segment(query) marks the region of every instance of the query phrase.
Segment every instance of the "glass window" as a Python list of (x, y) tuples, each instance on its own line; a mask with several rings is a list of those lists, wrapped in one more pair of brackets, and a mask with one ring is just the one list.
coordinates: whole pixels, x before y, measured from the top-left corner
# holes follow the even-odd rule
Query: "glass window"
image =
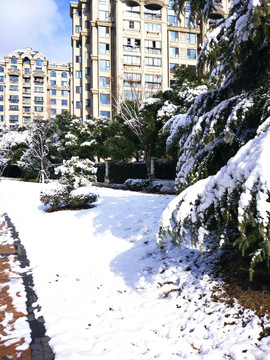
[(109, 54), (110, 51), (109, 44), (105, 43), (100, 43), (99, 46), (99, 53), (102, 54)]
[(18, 115), (10, 115), (9, 118), (10, 122), (17, 122), (19, 119)]
[(23, 61), (24, 64), (26, 64), (30, 65), (30, 60), (27, 58), (26, 57)]
[(3, 92), (4, 89), (3, 85), (0, 85), (0, 92)]
[(105, 71), (109, 71), (110, 69), (110, 61), (108, 60), (102, 60), (101, 58), (100, 63), (100, 70)]
[(82, 102), (81, 101), (77, 101), (76, 104), (76, 109), (82, 109)]
[(100, 76), (100, 86), (104, 88), (109, 88), (110, 86), (110, 78), (108, 77)]
[(81, 63), (82, 61), (82, 57), (80, 56), (76, 56), (76, 63)]
[(67, 87), (68, 85), (67, 81), (61, 81), (61, 86), (63, 87)]
[(56, 72), (55, 71), (51, 71), (50, 76), (50, 78), (55, 78), (56, 76)]
[(100, 94), (100, 100), (101, 104), (105, 105), (109, 105), (110, 103), (110, 95), (108, 94)]
[(88, 29), (90, 28), (90, 24), (89, 20), (86, 20), (85, 23), (85, 28)]
[(168, 21), (169, 25), (177, 26), (178, 25), (177, 16), (175, 15), (169, 15), (168, 17)]
[(100, 112), (100, 116), (103, 117), (110, 118), (110, 112), (108, 111), (101, 110)]
[(178, 32), (176, 31), (169, 31), (170, 42), (171, 41), (178, 41), (179, 39)]
[(4, 110), (4, 106), (2, 105), (0, 105), (0, 111), (3, 112)]
[(90, 68), (88, 67), (85, 68), (85, 73), (86, 75), (90, 75)]
[(4, 120), (4, 115), (0, 115), (0, 121), (3, 122)]
[(190, 59), (196, 59), (196, 50), (194, 49), (187, 49), (187, 58)]
[(26, 116), (23, 118), (24, 122), (30, 122), (30, 117), (28, 116)]
[(0, 102), (2, 102), (4, 100), (3, 95), (0, 95)]
[(14, 75), (10, 75), (10, 77), (9, 78), (11, 83), (18, 83), (19, 81), (19, 77)]
[(50, 91), (50, 95), (54, 96), (55, 94), (56, 96), (56, 90), (55, 89), (51, 89)]
[(50, 105), (56, 105), (56, 99), (50, 99)]
[[(43, 92), (43, 87), (35, 87), (34, 90), (36, 92)], [(29, 91), (30, 93), (30, 89), (29, 87)]]
[(61, 96), (67, 96), (68, 95), (68, 91), (66, 90), (61, 90)]
[(140, 22), (134, 21), (132, 21), (124, 20), (124, 29), (130, 29), (139, 31), (140, 29)]
[(24, 83), (26, 84), (30, 83), (30, 78), (24, 78)]
[(161, 27), (160, 24), (152, 23), (145, 23), (145, 31), (154, 32), (159, 32), (161, 31)]
[(91, 102), (90, 99), (86, 99), (86, 107), (90, 107), (91, 106)]
[(171, 47), (170, 46), (169, 51), (170, 57), (178, 58), (179, 56), (179, 48)]
[(83, 28), (79, 25), (76, 25), (75, 31), (77, 32), (75, 33), (80, 33), (82, 29)]
[(4, 76), (0, 76), (0, 82), (4, 82)]
[(50, 80), (50, 86), (56, 86), (56, 80)]
[(68, 105), (68, 101), (67, 100), (63, 100), (61, 101), (62, 105), (63, 106), (67, 106)]
[(30, 68), (25, 68), (24, 71), (25, 74), (30, 74)]
[(52, 115), (56, 115), (56, 109), (52, 108), (50, 110), (50, 114)]
[(11, 60), (11, 64), (17, 64), (17, 60), (16, 56), (12, 56)]
[(141, 94), (140, 92), (128, 91), (124, 91), (124, 99), (128, 100), (141, 99)]
[(109, 35), (109, 27), (105, 26), (100, 26), (99, 29), (99, 36), (106, 37), (110, 36)]
[(161, 58), (154, 58), (146, 57), (145, 60), (145, 64), (149, 66), (158, 66), (160, 67), (162, 63)]
[(76, 86), (76, 92), (77, 94), (81, 94), (82, 92), (82, 87), (80, 86)]
[(124, 64), (139, 65), (141, 64), (141, 58), (138, 56), (130, 56), (124, 55)]
[(82, 72), (80, 71), (76, 71), (76, 78), (78, 79), (82, 78)]
[(191, 33), (187, 33), (187, 42), (189, 43), (196, 44), (196, 34)]
[(170, 63), (170, 73), (175, 73), (175, 71), (179, 68), (179, 64), (174, 63)]
[(42, 60), (39, 58), (37, 58), (36, 63), (36, 70), (40, 71), (41, 69), (42, 71)]
[(85, 55), (85, 59), (88, 60), (90, 59), (90, 52), (86, 52)]
[(0, 73), (4, 73), (4, 67), (2, 66), (0, 66)]
[(85, 84), (85, 89), (86, 91), (90, 91), (91, 89), (91, 85), (88, 83)]
[(41, 106), (35, 106), (35, 111), (38, 112), (43, 112), (43, 107)]

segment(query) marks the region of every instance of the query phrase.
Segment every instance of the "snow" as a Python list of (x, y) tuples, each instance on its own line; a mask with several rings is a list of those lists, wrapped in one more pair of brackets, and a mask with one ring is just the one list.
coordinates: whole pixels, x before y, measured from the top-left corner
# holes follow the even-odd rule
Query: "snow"
[(6, 211), (15, 225), (28, 256), (41, 309), (36, 315), (44, 316), (46, 329), (56, 360), (81, 360), (85, 359), (120, 360), (228, 359), (269, 360), (270, 338), (257, 340), (262, 329), (261, 320), (250, 310), (242, 310), (238, 304), (229, 305), (224, 302), (214, 302), (211, 296), (215, 286), (217, 294), (222, 294), (222, 283), (213, 277), (212, 268), (215, 261), (211, 252), (206, 251), (204, 258), (196, 248), (187, 244), (180, 249), (168, 243), (163, 250), (159, 248), (155, 238), (162, 211), (176, 196), (147, 194), (104, 188), (98, 188), (99, 202), (94, 208), (87, 210), (45, 213), (38, 197), (43, 185), (3, 179), (0, 183), (0, 213)]

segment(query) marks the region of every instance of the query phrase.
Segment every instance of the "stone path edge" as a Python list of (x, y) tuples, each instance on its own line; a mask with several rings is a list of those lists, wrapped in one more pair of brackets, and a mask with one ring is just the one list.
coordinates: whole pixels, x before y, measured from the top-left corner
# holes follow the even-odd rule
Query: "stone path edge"
[[(54, 360), (55, 356), (49, 344), (50, 339), (46, 334), (45, 322), (43, 317), (36, 318), (34, 311), (39, 307), (32, 305), (37, 302), (37, 296), (33, 288), (34, 284), (33, 277), (31, 271), (28, 270), (21, 273), (22, 278), (25, 289), (27, 299), (26, 303), (27, 313), (27, 317), (31, 331), (31, 354), (32, 360)], [(29, 268), (30, 263), (27, 257), (26, 251), (23, 245), (20, 240), (19, 235), (15, 227), (7, 213), (3, 214), (14, 241), (14, 246), (21, 268)]]

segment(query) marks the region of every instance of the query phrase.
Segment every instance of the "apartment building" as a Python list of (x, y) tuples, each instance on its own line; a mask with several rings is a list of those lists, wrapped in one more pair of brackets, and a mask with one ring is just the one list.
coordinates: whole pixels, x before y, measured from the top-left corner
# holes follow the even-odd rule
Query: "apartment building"
[(71, 64), (49, 62), (40, 52), (32, 50), (29, 46), (26, 50), (17, 50), (4, 57), (4, 61), (0, 61), (0, 123), (4, 122), (9, 126), (10, 130), (16, 130), (19, 124), (26, 124), (37, 118), (42, 119), (54, 119), (56, 115), (61, 113), (67, 110), (70, 111), (70, 82)]
[(84, 121), (92, 116), (98, 117), (102, 116), (111, 117), (116, 109), (115, 104), (127, 99), (142, 98), (147, 98), (155, 92), (168, 88), (174, 81), (174, 74), (179, 65), (195, 66), (201, 44), (209, 28), (217, 25), (219, 21), (227, 15), (230, 4), (230, 0), (216, 0), (216, 9), (207, 23), (203, 23), (201, 19), (195, 24), (191, 23), (189, 17), (189, 2), (187, 1), (184, 14), (178, 16), (173, 9), (173, 0), (79, 0), (70, 4), (70, 14), (73, 25), (71, 42), (73, 57), (73, 67), (71, 99), (71, 112)]

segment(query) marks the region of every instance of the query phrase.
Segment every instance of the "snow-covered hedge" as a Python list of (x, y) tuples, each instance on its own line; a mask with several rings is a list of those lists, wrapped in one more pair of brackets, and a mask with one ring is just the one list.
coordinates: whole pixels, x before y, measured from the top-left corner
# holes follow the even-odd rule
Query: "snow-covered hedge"
[(265, 132), (260, 132), (270, 125), (268, 120), (258, 130), (256, 137), (241, 148), (233, 158), (215, 175), (199, 181), (185, 190), (172, 201), (164, 212), (161, 221), (159, 231), (159, 242), (169, 237), (178, 246), (189, 237), (195, 246), (202, 246), (206, 238), (213, 237), (222, 245), (229, 242), (239, 247), (242, 253), (250, 256), (250, 265), (251, 277), (256, 263), (266, 261), (269, 265), (270, 257), (270, 168), (269, 164), (270, 144), (270, 128)]
[(45, 205), (50, 205), (51, 209), (58, 210), (62, 208), (69, 208), (74, 209), (83, 208), (88, 206), (97, 201), (98, 195), (89, 187), (83, 187), (70, 191), (70, 188), (67, 186), (56, 182), (45, 185), (47, 186), (42, 189), (40, 194), (40, 198), (41, 202)]

